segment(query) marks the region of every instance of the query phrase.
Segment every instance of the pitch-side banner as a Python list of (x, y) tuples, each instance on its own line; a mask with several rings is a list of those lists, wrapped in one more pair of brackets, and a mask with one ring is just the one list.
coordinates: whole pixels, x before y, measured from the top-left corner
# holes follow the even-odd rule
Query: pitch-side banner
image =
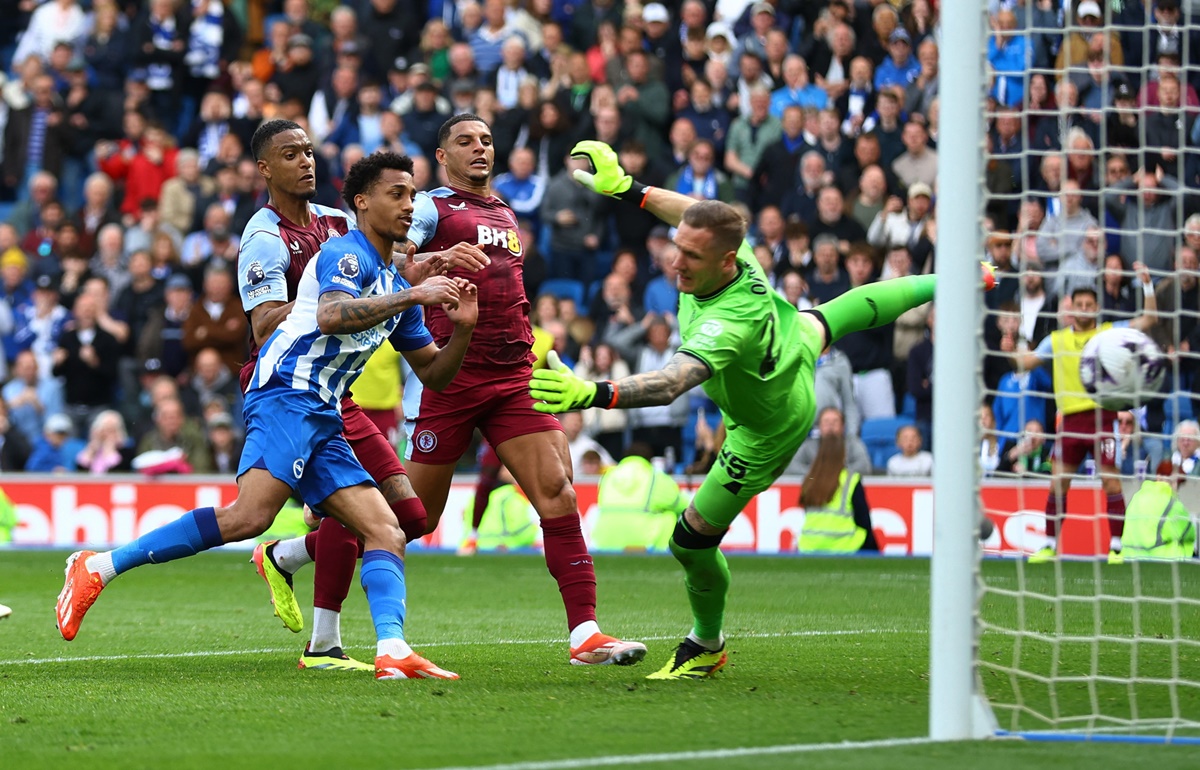
[[(224, 477), (180, 477), (150, 481), (137, 475), (93, 480), (78, 477), (6, 475), (0, 485), (17, 506), (18, 525), (13, 534), (13, 546), (51, 547), (108, 546), (123, 544), (193, 508), (226, 504), (236, 497), (236, 486)], [(933, 539), (933, 493), (930, 485), (867, 479), (865, 484), (876, 537), (882, 552), (888, 555), (930, 555)], [(798, 506), (799, 484), (780, 483), (760, 495), (734, 523), (722, 546), (726, 551), (766, 554), (794, 553), (805, 512)], [(1029, 553), (1042, 545), (1046, 486), (988, 482), (981, 488), (983, 507), (997, 527), (984, 546), (991, 553)], [(1070, 514), (1061, 538), (1065, 553), (1082, 555), (1104, 553), (1108, 548), (1108, 529), (1103, 517), (1104, 499), (1096, 485), (1080, 484), (1073, 490), (1067, 507)], [(473, 498), (473, 479), (465, 477), (452, 488), (439, 530), (420, 541), (424, 548), (456, 548), (463, 531), (463, 513)], [(575, 484), (586, 532), (590, 530), (596, 514), (596, 482), (583, 480)]]

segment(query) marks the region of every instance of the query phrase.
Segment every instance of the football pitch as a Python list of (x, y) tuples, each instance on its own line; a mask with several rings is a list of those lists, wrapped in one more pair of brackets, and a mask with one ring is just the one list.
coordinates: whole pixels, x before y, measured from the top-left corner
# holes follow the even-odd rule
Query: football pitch
[[(461, 681), (375, 682), (369, 674), (298, 671), (295, 664), (308, 634), (292, 635), (271, 614), (264, 587), (243, 553), (217, 553), (129, 573), (105, 591), (72, 644), (63, 642), (54, 627), (53, 603), (62, 581), (63, 552), (0, 552), (0, 601), (15, 609), (0, 625), (0, 768), (409, 768), (497, 768), (549, 770), (597, 767), (778, 768), (896, 768), (1110, 767), (1153, 763), (1156, 769), (1200, 767), (1200, 747), (1083, 743), (1052, 744), (1007, 740), (931, 745), (927, 733), (929, 562), (917, 559), (809, 559), (730, 557), (733, 585), (727, 627), (731, 663), (711, 681), (649, 683), (643, 677), (663, 664), (691, 623), (678, 567), (670, 557), (596, 556), (601, 624), (608, 632), (648, 642), (650, 657), (637, 667), (569, 667), (561, 602), (540, 555), (481, 556), (468, 559), (418, 552), (409, 557), (408, 638), (419, 652), (462, 675)], [(373, 659), (373, 630), (357, 581), (344, 610), (343, 639), (351, 656)], [(311, 617), (311, 568), (296, 579), (301, 603)], [(1181, 648), (1180, 673), (1200, 679), (1200, 659)], [(1197, 717), (1195, 688), (1185, 688), (1183, 711)], [(1197, 639), (1200, 621), (1189, 608), (1185, 633)], [(984, 654), (1005, 655), (1002, 643), (985, 639)], [(984, 570), (1011, 574), (1012, 563), (989, 562)], [(1088, 697), (1065, 687), (1059, 698)], [(1088, 576), (1090, 565), (1063, 565)]]

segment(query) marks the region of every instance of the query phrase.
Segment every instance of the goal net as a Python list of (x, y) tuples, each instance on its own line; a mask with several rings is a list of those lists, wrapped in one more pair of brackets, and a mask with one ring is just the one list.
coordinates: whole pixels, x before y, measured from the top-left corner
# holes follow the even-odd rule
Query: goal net
[[(994, 524), (978, 573), (977, 683), (1001, 732), (1047, 738), (1200, 741), (1200, 564), (1192, 552), (1153, 547), (1134, 558), (1130, 538), (1174, 537), (1170, 518), (1200, 514), (1200, 429), (1193, 420), (1200, 412), (1200, 121), (1200, 3), (1069, 0), (1051, 2), (979, 1), (986, 44), (981, 100), (984, 120), (980, 248), (998, 268), (999, 285), (985, 297), (979, 342), (983, 401), (976, 420), (982, 511)], [(1078, 348), (1094, 323), (1142, 327), (1169, 357), (1169, 371), (1160, 390), (1137, 393), (1134, 408), (1110, 413), (1089, 402), (1078, 378)], [(1171, 485), (1153, 510), (1133, 495), (1163, 480)], [(944, 390), (964, 372), (935, 375)], [(1175, 486), (1180, 507), (1164, 506)]]

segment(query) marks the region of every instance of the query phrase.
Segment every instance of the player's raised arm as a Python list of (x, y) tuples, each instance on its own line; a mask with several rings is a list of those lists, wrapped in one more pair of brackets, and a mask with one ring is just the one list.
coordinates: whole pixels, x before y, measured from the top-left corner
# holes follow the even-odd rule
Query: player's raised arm
[(629, 201), (652, 213), (665, 223), (673, 227), (678, 226), (686, 209), (694, 203), (695, 199), (677, 192), (645, 185), (633, 179), (620, 165), (617, 153), (606, 143), (587, 139), (576, 144), (571, 153), (572, 158), (589, 162), (592, 170), (577, 169), (572, 173), (575, 180), (594, 192), (623, 201)]
[(1151, 276), (1146, 265), (1140, 262), (1136, 262), (1133, 267), (1135, 272), (1141, 283), (1144, 295), (1143, 312), (1138, 316), (1130, 320), (1130, 327), (1143, 332), (1148, 332), (1158, 321), (1157, 304), (1157, 297)]
[(556, 352), (550, 351), (547, 368), (534, 371), (530, 383), (530, 393), (535, 402), (534, 408), (541, 412), (558, 413), (595, 407), (604, 408), (631, 408), (669, 404), (692, 388), (708, 380), (713, 374), (703, 361), (684, 352), (676, 353), (663, 369), (629, 376), (616, 381), (593, 382), (581, 379), (559, 360)]

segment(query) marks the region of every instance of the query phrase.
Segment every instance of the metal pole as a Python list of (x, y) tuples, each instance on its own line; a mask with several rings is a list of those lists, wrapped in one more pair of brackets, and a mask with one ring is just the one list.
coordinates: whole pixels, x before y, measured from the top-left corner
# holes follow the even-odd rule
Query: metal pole
[(939, 65), (941, 118), (938, 151), (938, 242), (934, 371), (933, 436), (936, 461), (933, 474), (935, 518), (931, 570), (931, 642), (929, 735), (936, 740), (959, 740), (975, 737), (974, 722), (975, 569), (978, 563), (978, 465), (977, 411), (980, 401), (978, 374), (981, 357), (979, 337), (982, 157), (984, 153), (982, 127), (984, 34), (982, 0), (958, 0), (942, 4), (942, 42)]

